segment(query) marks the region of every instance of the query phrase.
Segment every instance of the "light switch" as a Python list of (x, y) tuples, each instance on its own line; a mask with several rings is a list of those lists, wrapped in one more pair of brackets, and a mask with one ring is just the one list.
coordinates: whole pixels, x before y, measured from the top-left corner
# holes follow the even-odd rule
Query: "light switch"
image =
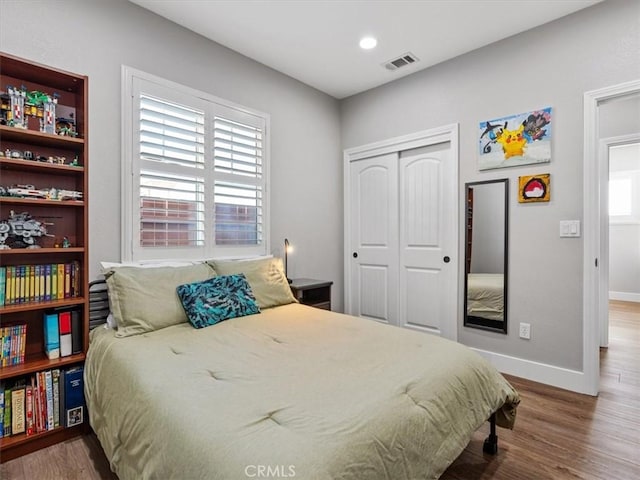
[(560, 237), (581, 237), (580, 226), (580, 220), (564, 220), (560, 222)]

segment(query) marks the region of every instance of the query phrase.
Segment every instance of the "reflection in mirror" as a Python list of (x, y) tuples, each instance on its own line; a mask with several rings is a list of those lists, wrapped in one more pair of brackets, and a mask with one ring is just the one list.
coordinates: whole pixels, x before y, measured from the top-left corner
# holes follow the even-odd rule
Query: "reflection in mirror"
[(465, 326), (507, 333), (507, 275), (508, 257), (507, 253), (508, 237), (508, 179), (466, 183), (465, 254), (465, 289), (464, 322)]

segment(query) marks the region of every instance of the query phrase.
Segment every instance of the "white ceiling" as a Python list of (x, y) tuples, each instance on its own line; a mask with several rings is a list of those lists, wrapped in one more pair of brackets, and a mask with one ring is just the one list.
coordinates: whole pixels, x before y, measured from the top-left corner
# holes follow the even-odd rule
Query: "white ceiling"
[[(548, 22), (592, 5), (601, 0), (402, 0), (397, 1), (272, 0), (129, 0), (139, 5), (212, 40), (337, 98), (343, 98), (386, 83), (499, 40)], [(408, 52), (414, 53), (421, 61), (394, 71), (385, 70), (383, 64)], [(378, 40), (377, 48), (366, 52), (357, 45), (363, 35), (374, 35)]]

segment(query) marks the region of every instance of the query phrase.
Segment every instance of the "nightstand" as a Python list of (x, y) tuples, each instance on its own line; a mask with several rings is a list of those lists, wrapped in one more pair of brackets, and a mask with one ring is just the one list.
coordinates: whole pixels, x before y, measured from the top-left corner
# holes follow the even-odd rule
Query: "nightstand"
[(298, 278), (296, 279), (292, 279), (292, 283), (290, 284), (293, 294), (300, 303), (322, 309), (331, 310), (331, 287), (334, 282), (305, 278)]

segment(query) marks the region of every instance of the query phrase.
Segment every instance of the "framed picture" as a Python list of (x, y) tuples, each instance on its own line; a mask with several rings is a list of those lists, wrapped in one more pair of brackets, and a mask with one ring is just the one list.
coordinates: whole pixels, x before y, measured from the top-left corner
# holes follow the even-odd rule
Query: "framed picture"
[(542, 109), (486, 121), (480, 122), (478, 134), (478, 164), (479, 170), (495, 169), (529, 164), (546, 163), (550, 162), (551, 158), (552, 124), (552, 107), (547, 107)]
[(520, 203), (539, 202), (548, 202), (550, 199), (550, 174), (539, 174), (541, 175), (523, 176), (519, 176), (518, 200)]
[(67, 427), (70, 427), (84, 423), (83, 422), (83, 406), (80, 406), (67, 410)]

